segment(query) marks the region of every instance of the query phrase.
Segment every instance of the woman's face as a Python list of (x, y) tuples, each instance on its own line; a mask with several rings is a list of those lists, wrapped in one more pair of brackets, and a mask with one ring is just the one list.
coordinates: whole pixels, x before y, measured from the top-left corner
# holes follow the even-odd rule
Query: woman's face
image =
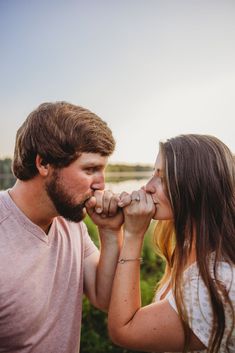
[(165, 177), (164, 171), (163, 168), (163, 160), (161, 152), (159, 152), (155, 163), (155, 167), (154, 174), (145, 187), (145, 191), (151, 194), (154, 203), (156, 208), (156, 211), (153, 217), (153, 219), (160, 220), (168, 220), (173, 219), (173, 214), (170, 202), (167, 196)]

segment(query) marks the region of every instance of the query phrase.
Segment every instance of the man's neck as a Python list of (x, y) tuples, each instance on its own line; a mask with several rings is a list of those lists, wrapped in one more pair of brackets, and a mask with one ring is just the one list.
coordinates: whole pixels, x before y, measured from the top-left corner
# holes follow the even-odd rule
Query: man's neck
[(13, 187), (9, 192), (10, 196), (17, 206), (32, 222), (40, 227), (46, 234), (49, 229), (54, 217), (57, 215), (53, 206), (45, 191), (40, 178), (35, 177), (35, 178), (28, 181), (22, 181), (18, 180)]

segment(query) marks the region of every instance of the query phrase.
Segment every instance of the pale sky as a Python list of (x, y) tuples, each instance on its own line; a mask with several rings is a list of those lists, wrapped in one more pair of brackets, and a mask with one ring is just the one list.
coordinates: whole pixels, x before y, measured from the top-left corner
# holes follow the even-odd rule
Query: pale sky
[(113, 131), (118, 147), (109, 161), (114, 162), (141, 163), (154, 163), (158, 147), (158, 142), (182, 133), (199, 133), (212, 134), (222, 139), (235, 153), (235, 0), (229, 0), (58, 0), (0, 0), (0, 39), (1, 51), (0, 80), (0, 158), (12, 156), (16, 130), (31, 111), (44, 101), (66, 100), (72, 103), (81, 105), (93, 111), (105, 120)]

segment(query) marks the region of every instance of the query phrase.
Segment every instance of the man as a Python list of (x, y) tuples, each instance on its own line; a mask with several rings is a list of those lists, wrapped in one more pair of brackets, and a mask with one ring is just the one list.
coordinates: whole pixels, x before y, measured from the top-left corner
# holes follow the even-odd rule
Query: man
[[(0, 352), (67, 353), (77, 353), (79, 349), (82, 299), (83, 292), (87, 295), (93, 305), (103, 310), (108, 308), (112, 283), (122, 239), (121, 228), (124, 216), (117, 209), (117, 202), (111, 193), (106, 192), (105, 201), (102, 192), (104, 185), (104, 170), (109, 155), (113, 152), (115, 144), (112, 134), (106, 123), (87, 109), (64, 102), (42, 104), (30, 114), (17, 132), (13, 165), (13, 170), (17, 180), (12, 189), (0, 193)], [(82, 220), (85, 215), (85, 203), (91, 217), (99, 229), (101, 248), (100, 253), (89, 237), (87, 230)], [(110, 216), (103, 216), (102, 207), (106, 208), (105, 213)]]

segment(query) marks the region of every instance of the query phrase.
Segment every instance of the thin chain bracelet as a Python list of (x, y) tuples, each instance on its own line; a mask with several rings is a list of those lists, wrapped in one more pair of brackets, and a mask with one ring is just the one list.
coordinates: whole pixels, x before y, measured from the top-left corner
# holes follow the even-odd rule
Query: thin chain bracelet
[(132, 259), (126, 259), (122, 258), (118, 260), (118, 263), (123, 264), (126, 262), (135, 261), (140, 261), (140, 263), (143, 263), (143, 259), (141, 256), (140, 258)]

